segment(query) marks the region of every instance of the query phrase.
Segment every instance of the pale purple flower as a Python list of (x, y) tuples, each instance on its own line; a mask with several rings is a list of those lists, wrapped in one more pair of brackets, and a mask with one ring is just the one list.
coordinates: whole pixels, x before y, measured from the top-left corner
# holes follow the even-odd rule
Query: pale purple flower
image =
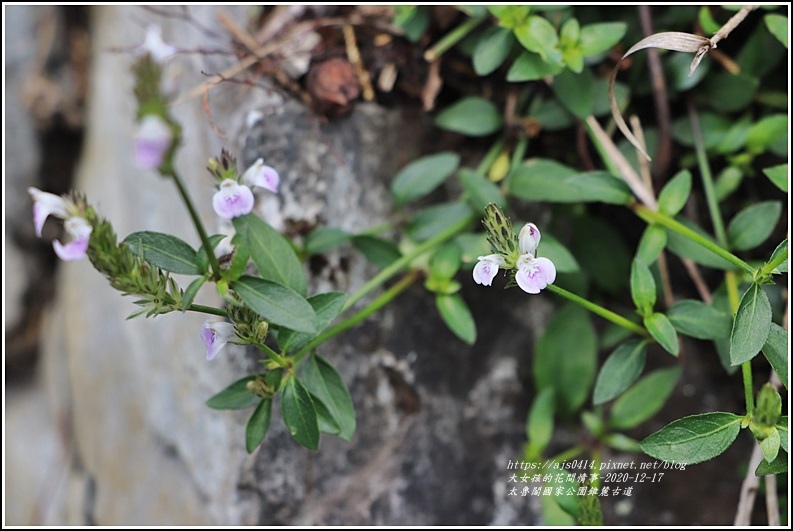
[(207, 360), (212, 360), (228, 342), (236, 337), (236, 333), (234, 325), (224, 322), (207, 320), (203, 324), (201, 330), (200, 335), (205, 344), (207, 355)]
[(40, 237), (46, 219), (51, 215), (65, 220), (64, 227), (70, 239), (66, 245), (57, 240), (53, 242), (53, 247), (58, 257), (65, 261), (79, 260), (86, 256), (92, 227), (87, 220), (80, 216), (73, 204), (62, 197), (31, 187), (28, 190), (34, 200), (33, 211), (34, 224), (36, 235)]
[(505, 260), (500, 254), (492, 254), (490, 255), (477, 257), (479, 261), (474, 268), (473, 273), (473, 277), (476, 283), (488, 286), (492, 285), (492, 281), (497, 274), (500, 266), (505, 265)]
[(548, 285), (554, 283), (556, 276), (556, 270), (554, 265), (549, 259), (542, 257), (535, 258), (529, 253), (520, 256), (516, 264), (518, 269), (515, 276), (515, 279), (519, 287), (528, 293), (533, 294), (537, 294)]
[(250, 213), (254, 205), (254, 197), (252, 191), (247, 186), (242, 185), (231, 179), (226, 179), (221, 183), (220, 188), (213, 196), (213, 207), (218, 216), (225, 219), (230, 219)]
[(519, 233), (519, 248), (520, 254), (529, 254), (534, 256), (541, 237), (540, 232), (534, 223), (526, 223)]
[(156, 25), (150, 25), (147, 29), (146, 37), (143, 43), (135, 49), (135, 53), (140, 56), (149, 53), (154, 61), (161, 64), (177, 52), (175, 47), (164, 42), (162, 38), (162, 31), (160, 27)]
[(60, 196), (51, 193), (45, 192), (33, 187), (29, 187), (28, 192), (32, 197), (34, 202), (33, 209), (33, 215), (35, 231), (37, 237), (41, 237), (43, 227), (46, 220), (50, 215), (54, 215), (59, 218), (64, 219), (68, 217), (68, 206), (65, 200)]
[(67, 232), (71, 236), (71, 241), (65, 245), (57, 240), (53, 242), (53, 247), (55, 252), (60, 259), (66, 261), (72, 261), (81, 259), (86, 256), (92, 229), (91, 225), (82, 217), (75, 216), (66, 219), (64, 226)]
[(135, 164), (139, 169), (146, 170), (151, 170), (156, 169), (163, 163), (164, 157), (171, 145), (172, 139), (172, 132), (170, 127), (162, 118), (156, 115), (146, 115), (141, 120), (138, 125), (134, 138), (134, 158)]
[(263, 159), (260, 158), (243, 173), (243, 183), (250, 187), (257, 186), (265, 189), (273, 193), (277, 193), (280, 180), (278, 172), (273, 168), (264, 164)]

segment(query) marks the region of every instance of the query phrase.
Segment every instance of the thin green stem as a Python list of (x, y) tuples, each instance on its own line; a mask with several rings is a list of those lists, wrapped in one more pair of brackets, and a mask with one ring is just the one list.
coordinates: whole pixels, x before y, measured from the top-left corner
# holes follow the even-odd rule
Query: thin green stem
[(512, 171), (523, 163), (523, 160), (528, 147), (529, 138), (525, 136), (521, 136), (518, 140), (516, 144), (511, 158), (510, 169)]
[(327, 340), (352, 327), (359, 323), (391, 301), (404, 291), (418, 279), (421, 273), (417, 271), (413, 271), (384, 292), (363, 309), (327, 330), (318, 336), (303, 347), (293, 356), (293, 362), (296, 364), (308, 353)]
[(769, 275), (781, 264), (788, 259), (788, 254), (786, 251), (785, 253), (781, 253), (775, 258), (764, 265), (759, 272), (759, 276), (764, 276)]
[(429, 62), (434, 61), (449, 49), (466, 36), (482, 22), (486, 19), (486, 16), (477, 16), (471, 18), (458, 26), (453, 30), (447, 34), (431, 48), (424, 53), (424, 59)]
[(745, 399), (747, 415), (751, 416), (754, 410), (753, 389), (753, 377), (751, 367), (751, 363), (748, 361), (741, 364), (742, 375), (743, 379)]
[(586, 309), (610, 321), (615, 324), (644, 337), (648, 337), (649, 335), (645, 328), (613, 312), (555, 285), (548, 285), (546, 289), (582, 306)]
[(216, 280), (220, 278), (219, 273), (220, 270), (218, 261), (209, 242), (208, 237), (202, 222), (185, 187), (183, 182), (176, 171), (173, 169), (170, 173), (188, 210), (192, 220), (196, 228), (207, 255), (214, 279)]
[(701, 176), (709, 212), (716, 236), (717, 240), (722, 247), (727, 247), (727, 239), (723, 221), (718, 205), (712, 174), (702, 136), (698, 115), (694, 105), (688, 102), (689, 117), (695, 146), (696, 155)]
[(584, 445), (579, 445), (568, 449), (548, 459), (551, 461), (562, 463), (570, 460), (576, 457), (582, 453), (585, 449)]
[(750, 265), (723, 248), (718, 244), (711, 241), (689, 228), (664, 214), (650, 209), (640, 204), (635, 204), (633, 207), (635, 213), (640, 217), (649, 223), (656, 223), (674, 231), (692, 241), (707, 249), (743, 270), (754, 278), (755, 270)]
[(186, 310), (195, 312), (202, 313), (224, 317), (228, 316), (226, 311), (222, 309), (213, 307), (195, 304), (191, 304)]
[(279, 366), (283, 368), (288, 369), (290, 365), (288, 360), (282, 356), (277, 353), (265, 344), (261, 342), (255, 342), (254, 344), (257, 348), (263, 352), (274, 362)]
[(357, 302), (403, 269), (419, 256), (428, 250), (444, 242), (454, 236), (471, 223), (473, 217), (468, 217), (444, 230), (435, 236), (425, 241), (418, 245), (411, 251), (383, 269), (363, 286), (347, 300), (342, 310), (344, 312)]
[(485, 155), (477, 167), (476, 172), (481, 175), (486, 175), (489, 170), (498, 158), (506, 143), (502, 137), (494, 143)]

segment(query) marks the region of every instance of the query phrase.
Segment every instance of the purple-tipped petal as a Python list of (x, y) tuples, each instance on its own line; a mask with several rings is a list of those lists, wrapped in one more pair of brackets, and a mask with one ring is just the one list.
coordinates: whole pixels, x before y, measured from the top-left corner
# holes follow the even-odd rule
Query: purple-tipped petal
[(200, 333), (200, 335), (205, 344), (207, 355), (207, 360), (213, 360), (227, 342), (236, 337), (235, 327), (229, 323), (208, 320), (203, 323)]
[(256, 162), (247, 169), (243, 175), (243, 182), (250, 187), (257, 186), (265, 189), (273, 193), (277, 193), (280, 180), (278, 172), (273, 168), (264, 164), (261, 157)]
[(529, 254), (534, 256), (537, 248), (540, 242), (541, 236), (540, 232), (534, 223), (526, 223), (519, 233), (519, 250), (521, 254)]
[(134, 138), (134, 160), (135, 164), (139, 169), (146, 170), (151, 170), (156, 169), (163, 163), (164, 157), (170, 147), (172, 139), (172, 131), (166, 122), (158, 116), (154, 115), (146, 115), (141, 120)]
[(515, 276), (515, 279), (520, 288), (531, 294), (537, 294), (548, 285), (554, 283), (556, 276), (556, 270), (554, 265), (549, 259), (542, 257), (534, 259), (527, 254), (523, 254), (518, 261), (518, 270)]
[(250, 213), (254, 205), (254, 197), (252, 192), (247, 186), (238, 184), (235, 180), (227, 179), (221, 183), (219, 191), (214, 194), (213, 199), (213, 207), (218, 216), (225, 219), (230, 219)]
[(479, 261), (474, 268), (473, 273), (473, 277), (476, 283), (487, 286), (492, 285), (492, 281), (498, 273), (499, 266), (504, 265), (505, 261), (501, 255), (495, 254), (477, 257)]
[(62, 197), (31, 187), (27, 191), (32, 197), (34, 202), (33, 209), (33, 218), (36, 236), (41, 237), (42, 230), (47, 217), (54, 215), (62, 219), (67, 218), (67, 203)]
[(90, 238), (86, 237), (85, 238), (77, 239), (71, 241), (65, 245), (58, 241), (57, 240), (53, 241), (53, 247), (56, 254), (62, 261), (71, 261), (80, 260), (86, 256)]

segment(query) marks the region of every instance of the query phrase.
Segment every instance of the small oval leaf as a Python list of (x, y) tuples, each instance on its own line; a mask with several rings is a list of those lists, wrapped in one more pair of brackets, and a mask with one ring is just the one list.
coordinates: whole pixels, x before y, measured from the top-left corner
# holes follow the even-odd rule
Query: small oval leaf
[(447, 177), (453, 173), (459, 165), (460, 157), (455, 153), (445, 152), (426, 156), (413, 161), (400, 170), (393, 180), (391, 188), (396, 204), (401, 205), (422, 197), (433, 191), (445, 181)]
[(496, 132), (502, 127), (503, 120), (495, 105), (490, 101), (483, 98), (473, 96), (464, 98), (439, 113), (435, 121), (435, 125), (443, 129), (475, 137), (486, 136)]
[(733, 366), (749, 361), (760, 352), (768, 338), (772, 322), (772, 312), (770, 302), (764, 290), (756, 284), (752, 284), (743, 295), (734, 321), (730, 339), (730, 361)]
[(658, 197), (658, 206), (660, 211), (669, 216), (674, 216), (679, 213), (688, 199), (691, 189), (692, 178), (689, 170), (682, 170), (671, 179), (662, 189)]
[(271, 418), (272, 408), (272, 399), (262, 399), (247, 423), (246, 428), (246, 451), (250, 454), (259, 446), (265, 437), (268, 430)]
[(123, 241), (134, 254), (142, 256), (145, 261), (163, 270), (178, 274), (195, 275), (201, 274), (198, 268), (196, 257), (196, 252), (189, 244), (174, 236), (162, 233), (147, 231), (131, 233)]
[(667, 316), (675, 329), (686, 335), (700, 339), (708, 339), (712, 340), (726, 338), (730, 335), (732, 324), (731, 316), (703, 302), (694, 300), (683, 300), (675, 303), (667, 312)]
[(316, 409), (310, 394), (303, 384), (295, 377), (289, 377), (286, 382), (281, 395), (281, 411), (284, 422), (293, 438), (304, 447), (314, 451), (318, 449), (320, 435)]
[(661, 346), (668, 352), (674, 356), (679, 356), (679, 344), (677, 334), (673, 326), (666, 315), (657, 312), (643, 319), (645, 327)]
[(632, 298), (636, 307), (639, 311), (640, 315), (647, 315), (651, 313), (656, 301), (656, 286), (654, 278), (648, 266), (642, 261), (634, 258), (631, 270), (630, 285)]
[(247, 387), (247, 383), (257, 377), (257, 375), (250, 375), (233, 383), (207, 400), (206, 405), (211, 408), (216, 409), (230, 409), (235, 410), (240, 409), (244, 409), (255, 406), (260, 402), (261, 398), (250, 392)]
[(656, 414), (663, 406), (674, 389), (681, 372), (681, 367), (672, 367), (655, 371), (642, 378), (616, 400), (612, 408), (609, 423), (612, 427), (619, 429), (626, 429), (633, 428)]
[(331, 364), (316, 354), (312, 354), (305, 364), (302, 375), (303, 381), (306, 387), (325, 407), (338, 426), (338, 436), (350, 442), (355, 432), (356, 426), (355, 412), (351, 396), (348, 389), (341, 376)]
[(310, 303), (294, 290), (275, 282), (252, 276), (244, 276), (230, 284), (233, 290), (257, 313), (272, 324), (301, 332), (312, 334), (317, 332), (318, 318)]
[(593, 396), (593, 405), (599, 405), (617, 397), (631, 385), (639, 376), (644, 367), (646, 357), (647, 341), (634, 340), (625, 343), (616, 348), (608, 357), (601, 368), (596, 381)]
[(678, 419), (642, 441), (640, 445), (643, 451), (654, 458), (664, 461), (685, 464), (694, 464), (709, 460), (721, 454), (732, 444), (740, 430), (742, 417), (731, 413), (721, 412), (713, 412)]
[(436, 295), (436, 306), (442, 318), (451, 331), (467, 344), (471, 345), (475, 343), (476, 339), (476, 325), (468, 307), (462, 298), (456, 294), (450, 295)]
[(732, 249), (741, 251), (751, 249), (761, 244), (770, 236), (778, 221), (781, 214), (781, 203), (777, 201), (766, 201), (749, 206), (737, 214), (731, 221), (727, 230), (728, 239)]

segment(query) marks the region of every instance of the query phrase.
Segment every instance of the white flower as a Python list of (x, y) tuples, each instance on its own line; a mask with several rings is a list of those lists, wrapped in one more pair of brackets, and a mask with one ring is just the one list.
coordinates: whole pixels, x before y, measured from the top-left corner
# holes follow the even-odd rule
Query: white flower
[(233, 324), (224, 322), (207, 320), (203, 324), (201, 330), (200, 335), (205, 344), (207, 355), (207, 360), (212, 360), (228, 342), (236, 337), (236, 330)]
[(242, 185), (231, 179), (225, 179), (221, 184), (219, 190), (213, 195), (213, 207), (218, 216), (225, 219), (230, 219), (250, 213), (254, 205), (254, 197), (252, 191), (247, 186)]
[(477, 257), (479, 261), (473, 271), (473, 276), (476, 283), (488, 286), (492, 285), (492, 281), (498, 272), (499, 267), (505, 264), (504, 258), (498, 254), (492, 254), (490, 255)]
[(146, 36), (143, 44), (137, 47), (135, 51), (136, 55), (141, 56), (149, 53), (154, 61), (161, 64), (177, 52), (175, 47), (164, 42), (162, 38), (162, 31), (160, 27), (155, 25), (150, 25), (147, 30)]
[(261, 157), (243, 173), (243, 183), (250, 187), (257, 186), (265, 189), (273, 193), (277, 193), (280, 180), (278, 172), (273, 168), (264, 164)]

